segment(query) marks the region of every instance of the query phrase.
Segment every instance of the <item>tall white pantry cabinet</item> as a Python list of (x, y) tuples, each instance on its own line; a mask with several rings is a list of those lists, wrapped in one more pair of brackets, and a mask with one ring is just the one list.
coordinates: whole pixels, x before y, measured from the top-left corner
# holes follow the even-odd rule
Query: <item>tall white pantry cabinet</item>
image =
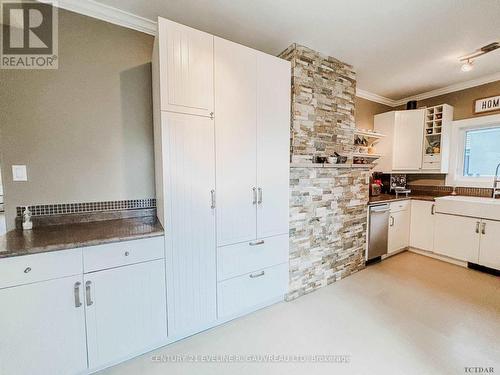
[(288, 283), (288, 216), (290, 97), (291, 71), (289, 62), (159, 17), (158, 32), (154, 48), (153, 69), (156, 188), (159, 218), (166, 231), (166, 249), (168, 332), (169, 339), (181, 338), (283, 299)]

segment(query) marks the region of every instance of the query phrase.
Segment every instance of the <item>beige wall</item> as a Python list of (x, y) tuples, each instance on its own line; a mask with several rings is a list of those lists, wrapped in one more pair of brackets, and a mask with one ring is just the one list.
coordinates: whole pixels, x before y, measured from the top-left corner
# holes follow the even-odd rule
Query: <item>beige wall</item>
[[(0, 70), (0, 113), (1, 135), (0, 141), (8, 226), (12, 228), (15, 207), (21, 205), (133, 199), (154, 197), (154, 173), (151, 90), (151, 58), (153, 37), (91, 18), (61, 10), (59, 14), (59, 69), (51, 71), (13, 70)], [(29, 182), (12, 182), (11, 164), (27, 164)]]
[[(474, 117), (476, 117), (500, 113), (500, 111), (483, 113), (478, 115), (473, 115), (473, 108), (474, 100), (480, 98), (497, 95), (500, 95), (500, 81), (496, 81), (491, 83), (439, 96), (419, 101), (418, 102), (418, 107), (427, 106), (432, 106), (442, 104), (448, 104), (454, 107), (454, 120), (459, 120)], [(400, 108), (405, 108), (404, 106)]]
[(391, 107), (358, 97), (355, 97), (355, 119), (356, 127), (360, 129), (373, 129), (374, 125), (373, 117), (374, 115), (386, 112), (393, 110), (393, 108)]
[[(431, 106), (442, 104), (448, 104), (454, 107), (454, 119), (458, 120), (472, 117), (476, 117), (499, 113), (500, 111), (483, 113), (478, 115), (473, 115), (473, 104), (475, 99), (491, 96), (500, 95), (500, 80), (487, 84), (427, 99), (418, 101), (418, 107)], [(405, 109), (406, 105), (399, 106), (394, 108), (367, 100), (362, 98), (356, 97), (355, 107), (355, 113), (356, 125), (358, 128), (373, 129), (373, 116), (377, 114), (387, 112), (393, 110), (398, 110)]]

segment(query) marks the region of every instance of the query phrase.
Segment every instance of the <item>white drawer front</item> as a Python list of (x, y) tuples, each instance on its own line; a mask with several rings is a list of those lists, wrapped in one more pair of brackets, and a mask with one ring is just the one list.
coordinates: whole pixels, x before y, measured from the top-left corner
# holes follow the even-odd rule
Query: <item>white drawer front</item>
[(20, 285), (81, 274), (83, 272), (82, 263), (82, 253), (81, 249), (71, 249), (37, 254), (0, 259), (0, 288), (10, 287)]
[(441, 163), (439, 162), (424, 162), (422, 168), (426, 170), (440, 170), (441, 166)]
[(164, 258), (164, 236), (113, 243), (83, 248), (83, 267), (85, 273), (122, 266), (146, 261)]
[(391, 202), (390, 205), (390, 210), (391, 212), (395, 212), (402, 211), (410, 209), (410, 200), (404, 200), (402, 201)]
[(426, 163), (440, 163), (441, 159), (441, 155), (439, 154), (425, 154), (423, 157), (423, 162)]
[(289, 239), (287, 235), (265, 238), (258, 241), (248, 242), (221, 247), (217, 248), (217, 257), (218, 265), (217, 269), (219, 281), (238, 276), (260, 269), (287, 262), (289, 255)]
[(254, 309), (260, 308), (275, 301), (275, 300), (283, 297), (287, 290), (288, 280), (288, 263), (285, 263), (224, 281), (218, 283), (218, 315), (219, 319), (227, 318), (250, 312)]

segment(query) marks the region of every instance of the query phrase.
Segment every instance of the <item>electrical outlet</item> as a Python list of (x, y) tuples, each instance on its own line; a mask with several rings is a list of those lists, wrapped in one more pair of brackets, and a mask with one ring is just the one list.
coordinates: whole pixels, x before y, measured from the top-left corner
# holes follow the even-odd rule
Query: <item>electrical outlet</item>
[(12, 165), (12, 171), (13, 181), (26, 181), (28, 180), (27, 175), (27, 170), (26, 165)]

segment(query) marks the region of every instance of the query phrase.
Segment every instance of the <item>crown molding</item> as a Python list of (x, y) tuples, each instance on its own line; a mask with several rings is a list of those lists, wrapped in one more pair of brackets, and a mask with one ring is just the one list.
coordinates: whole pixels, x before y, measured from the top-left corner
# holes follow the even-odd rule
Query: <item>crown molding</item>
[(157, 26), (156, 22), (110, 6), (102, 4), (92, 0), (59, 0), (54, 3), (60, 8), (91, 17), (121, 26), (139, 31), (151, 35), (156, 35)]
[(393, 107), (397, 106), (396, 101), (377, 94), (364, 90), (357, 88), (356, 91), (356, 96), (362, 98), (392, 107)]
[(422, 100), (466, 89), (497, 81), (500, 81), (500, 72), (494, 74), (463, 82), (451, 85), (441, 88), (419, 94), (400, 99), (395, 102), (397, 106), (405, 104), (410, 100)]

